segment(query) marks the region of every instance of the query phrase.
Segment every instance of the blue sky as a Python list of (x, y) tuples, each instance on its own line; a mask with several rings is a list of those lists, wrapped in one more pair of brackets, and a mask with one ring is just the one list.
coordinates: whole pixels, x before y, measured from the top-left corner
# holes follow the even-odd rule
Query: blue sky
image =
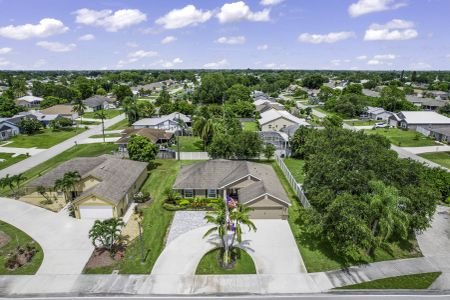
[(0, 69), (119, 69), (216, 68), (326, 69), (382, 70), (387, 69), (450, 70), (450, 20), (447, 15), (450, 10), (450, 0), (254, 0), (239, 1), (207, 0), (198, 1), (172, 0), (168, 1), (136, 0), (89, 1), (85, 0), (0, 0)]

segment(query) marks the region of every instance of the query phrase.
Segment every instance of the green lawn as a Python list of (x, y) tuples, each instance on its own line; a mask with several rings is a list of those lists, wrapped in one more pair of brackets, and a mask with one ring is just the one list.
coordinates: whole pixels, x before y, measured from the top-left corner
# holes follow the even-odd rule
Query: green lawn
[(219, 275), (242, 274), (256, 274), (256, 270), (255, 265), (250, 255), (245, 252), (245, 251), (240, 249), (236, 249), (240, 256), (235, 265), (233, 269), (223, 269), (219, 264), (218, 257), (220, 249), (214, 249), (205, 254), (199, 263), (196, 270), (196, 275)]
[(418, 155), (429, 160), (438, 164), (449, 169), (450, 169), (450, 152), (437, 152), (433, 153), (423, 153)]
[(94, 274), (109, 274), (114, 270), (119, 270), (121, 274), (149, 274), (153, 266), (164, 247), (164, 240), (173, 217), (174, 212), (163, 209), (164, 197), (164, 192), (167, 188), (171, 188), (180, 169), (181, 164), (185, 164), (189, 162), (182, 162), (175, 160), (156, 160), (157, 168), (149, 172), (149, 176), (142, 188), (142, 191), (148, 191), (152, 197), (153, 201), (150, 206), (144, 209), (143, 233), (143, 237), (145, 252), (145, 263), (141, 265), (140, 258), (140, 243), (138, 238), (131, 242), (125, 253), (125, 257), (115, 266), (86, 270), (85, 273)]
[(49, 128), (43, 129), (40, 133), (33, 135), (27, 135), (21, 134), (11, 138), (12, 142), (4, 147), (34, 148), (33, 147), (46, 149), (51, 147), (62, 142), (79, 134), (87, 129), (81, 127), (79, 128), (73, 128), (58, 130), (55, 131)]
[[(98, 156), (104, 154), (111, 154), (112, 151), (117, 150), (117, 145), (110, 143), (97, 143), (93, 144), (86, 144), (74, 146), (58, 155), (30, 169), (23, 174), (27, 179), (23, 184), (28, 182), (49, 171), (61, 163), (76, 157), (85, 157)], [(0, 194), (4, 196), (8, 194), (10, 190), (2, 189)]]
[[(9, 224), (4, 222), (0, 221), (0, 230), (7, 234), (11, 239), (8, 244), (0, 248), (0, 275), (32, 275), (36, 273), (40, 266), (43, 260), (44, 254), (40, 245), (24, 232)], [(31, 261), (31, 262), (13, 271), (10, 271), (5, 268), (5, 263), (7, 260), (7, 255), (19, 245), (23, 247), (29, 244), (37, 248), (37, 252)]]
[(303, 183), (305, 178), (304, 167), (305, 162), (306, 161), (292, 158), (285, 158), (284, 161), (286, 165), (291, 172), (291, 173), (294, 177), (298, 183)]
[[(346, 266), (343, 260), (334, 254), (331, 247), (328, 243), (321, 242), (313, 235), (307, 233), (302, 222), (301, 214), (305, 212), (303, 207), (298, 200), (281, 170), (275, 161), (273, 167), (286, 191), (290, 199), (292, 204), (289, 208), (289, 216), (288, 220), (299, 249), (308, 272), (318, 272), (339, 269)], [(389, 251), (378, 249), (375, 252), (374, 257), (368, 257), (368, 262), (384, 261), (405, 258), (418, 257), (422, 256), (416, 240), (413, 236), (409, 241), (391, 243)], [(355, 265), (362, 262), (354, 262)]]
[(432, 273), (427, 273), (408, 275), (387, 278), (346, 286), (337, 289), (428, 289), (435, 280), (440, 276), (441, 272), (430, 272)]
[[(123, 136), (119, 133), (114, 133), (106, 134), (105, 132), (105, 138), (110, 138), (119, 137)], [(103, 138), (103, 135), (101, 134), (97, 134), (99, 135), (93, 135), (88, 138)]]
[(259, 127), (257, 122), (255, 121), (251, 122), (242, 122), (243, 130), (246, 131), (259, 131)]
[(344, 124), (345, 123), (352, 126), (371, 126), (377, 123), (380, 123), (384, 121), (378, 120), (380, 121), (368, 120), (344, 120)]
[(27, 158), (27, 156), (25, 155), (19, 155), (15, 157), (11, 157), (14, 155), (10, 153), (0, 153), (0, 159), (4, 159), (2, 160), (4, 161), (0, 162), (0, 170), (8, 167), (18, 162)]
[[(111, 109), (107, 110), (104, 110), (105, 115), (106, 119), (111, 119), (123, 113), (123, 110), (119, 109)], [(83, 118), (86, 118), (101, 119), (97, 117), (96, 112), (87, 112), (83, 114)]]
[(83, 119), (81, 123), (81, 119), (79, 120), (76, 121), (76, 122), (79, 126), (92, 125), (99, 125), (101, 124), (101, 120), (95, 121), (87, 121)]
[(124, 129), (129, 127), (128, 123), (128, 119), (125, 119), (105, 129), (106, 130), (119, 130)]
[(397, 128), (379, 128), (374, 130), (373, 129), (365, 130), (366, 134), (378, 134), (384, 136), (389, 139), (391, 143), (397, 146), (406, 147), (413, 147), (430, 146), (437, 145), (434, 140), (414, 131), (404, 130)]
[[(201, 152), (205, 151), (203, 144), (203, 140), (201, 138), (194, 136), (181, 136), (179, 137), (180, 145), (180, 152)], [(178, 150), (177, 145), (173, 145), (169, 148), (173, 150)]]

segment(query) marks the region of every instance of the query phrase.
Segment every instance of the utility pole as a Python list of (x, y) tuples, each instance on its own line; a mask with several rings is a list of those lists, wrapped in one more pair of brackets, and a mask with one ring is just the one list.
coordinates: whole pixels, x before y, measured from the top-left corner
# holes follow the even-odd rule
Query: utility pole
[(178, 158), (177, 156), (178, 161), (180, 161), (180, 132), (179, 133), (180, 129), (180, 115), (178, 112), (177, 117), (178, 115), (177, 124), (178, 131), (177, 136), (177, 148), (178, 156), (177, 154)]

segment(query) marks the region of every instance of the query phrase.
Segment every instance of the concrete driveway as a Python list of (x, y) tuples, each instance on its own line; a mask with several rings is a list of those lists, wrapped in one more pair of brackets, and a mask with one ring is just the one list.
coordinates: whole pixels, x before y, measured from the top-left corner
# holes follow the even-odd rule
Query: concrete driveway
[(48, 275), (80, 274), (89, 258), (94, 248), (88, 237), (88, 232), (92, 226), (93, 221), (80, 220), (59, 214), (54, 213), (45, 209), (12, 199), (4, 198), (0, 198), (0, 220), (8, 223), (18, 228), (28, 234), (41, 245), (44, 253), (44, 258), (42, 264), (37, 273)]
[(417, 235), (417, 239), (422, 252), (425, 257), (442, 257), (450, 258), (450, 208), (443, 206), (437, 206), (437, 208), (432, 221), (432, 226), (421, 234)]
[[(243, 243), (239, 246), (245, 249), (254, 260), (258, 274), (295, 274), (306, 273), (302, 259), (287, 221), (281, 220), (253, 220), (257, 228), (257, 232), (244, 233), (243, 238)], [(200, 228), (194, 229), (180, 235), (169, 243), (162, 252), (155, 264), (152, 271), (151, 275), (193, 275), (199, 262), (205, 253), (219, 246), (219, 241), (217, 237), (203, 239), (203, 234), (212, 226), (206, 226)]]

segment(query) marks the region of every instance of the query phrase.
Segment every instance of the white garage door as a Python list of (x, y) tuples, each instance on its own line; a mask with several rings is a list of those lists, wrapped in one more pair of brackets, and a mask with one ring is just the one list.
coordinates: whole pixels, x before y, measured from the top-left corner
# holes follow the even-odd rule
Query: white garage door
[(80, 206), (80, 213), (81, 219), (108, 219), (113, 217), (113, 211), (111, 206)]

